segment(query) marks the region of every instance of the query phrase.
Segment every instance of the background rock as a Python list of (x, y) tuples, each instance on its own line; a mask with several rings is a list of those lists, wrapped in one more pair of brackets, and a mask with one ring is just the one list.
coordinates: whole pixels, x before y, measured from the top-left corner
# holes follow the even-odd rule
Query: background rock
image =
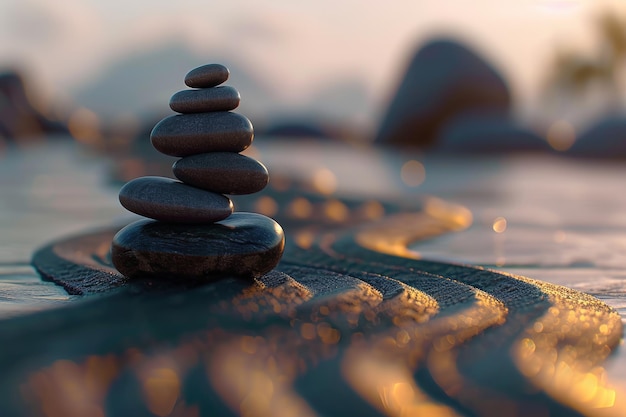
[(582, 133), (569, 150), (569, 154), (574, 156), (598, 158), (603, 158), (607, 157), (614, 158), (626, 158), (626, 117), (622, 116), (615, 116), (605, 119), (594, 125), (586, 131)]
[(437, 39), (428, 43), (417, 52), (408, 67), (382, 121), (375, 142), (393, 145), (428, 147), (434, 143), (442, 126), (452, 117), (468, 110), (498, 111), (505, 114), (510, 110), (511, 96), (507, 84), (493, 66), (480, 56), (463, 45), (454, 41), (445, 39)]
[(521, 151), (526, 152), (548, 152), (552, 150), (545, 140), (534, 132), (510, 119), (497, 114), (481, 113), (470, 113), (458, 116), (442, 127), (435, 144), (433, 150), (448, 153), (505, 153)]
[(14, 71), (7, 71), (5, 72), (0, 72), (0, 137), (5, 137), (11, 139), (30, 137), (37, 137), (47, 134), (68, 133), (67, 127), (61, 123), (50, 120), (33, 107), (26, 93), (25, 83), (21, 75)]

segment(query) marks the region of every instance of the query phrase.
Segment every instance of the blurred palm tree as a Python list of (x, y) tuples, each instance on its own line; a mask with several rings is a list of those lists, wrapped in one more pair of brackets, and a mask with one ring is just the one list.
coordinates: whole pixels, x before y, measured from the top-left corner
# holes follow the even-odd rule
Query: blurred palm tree
[(611, 110), (616, 110), (620, 105), (624, 91), (620, 75), (626, 68), (626, 19), (613, 14), (605, 14), (596, 19), (596, 29), (599, 35), (599, 46), (593, 55), (587, 55), (571, 49), (562, 49), (557, 51), (548, 79), (547, 90), (548, 94), (563, 98), (572, 98), (581, 99), (592, 87), (601, 88), (603, 96)]

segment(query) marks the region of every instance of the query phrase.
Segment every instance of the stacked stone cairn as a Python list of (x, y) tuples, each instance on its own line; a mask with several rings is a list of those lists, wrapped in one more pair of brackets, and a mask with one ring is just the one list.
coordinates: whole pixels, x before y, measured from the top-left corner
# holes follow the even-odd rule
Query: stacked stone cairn
[(164, 154), (181, 158), (173, 164), (173, 174), (179, 181), (162, 177), (139, 177), (125, 184), (119, 192), (120, 203), (127, 209), (146, 218), (130, 224), (118, 232), (112, 242), (111, 255), (114, 266), (128, 278), (215, 279), (225, 276), (259, 277), (274, 268), (280, 259), (284, 248), (284, 232), (278, 223), (258, 213), (233, 212), (233, 203), (225, 194), (251, 194), (262, 190), (270, 180), (267, 170), (260, 162), (239, 153), (250, 146), (253, 139), (253, 126), (247, 118), (231, 111), (239, 105), (240, 95), (234, 88), (220, 85), (229, 78), (228, 68), (218, 64), (208, 64), (190, 71), (185, 78), (185, 84), (193, 89), (175, 93), (170, 100), (170, 109), (179, 113), (162, 119), (152, 130), (151, 141), (156, 150)]

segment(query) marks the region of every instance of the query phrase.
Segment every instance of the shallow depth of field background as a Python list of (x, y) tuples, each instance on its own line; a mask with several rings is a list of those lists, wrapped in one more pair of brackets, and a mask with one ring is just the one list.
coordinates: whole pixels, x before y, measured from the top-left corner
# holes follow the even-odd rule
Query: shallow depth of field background
[[(212, 2), (195, 0), (170, 1), (36, 0), (6, 0), (0, 3), (0, 68), (17, 69), (27, 80), (28, 88), (35, 91), (44, 113), (69, 112), (84, 108), (95, 114), (102, 123), (133, 123), (135, 119), (168, 113), (167, 102), (172, 93), (183, 88), (182, 77), (189, 69), (207, 62), (221, 62), (231, 67), (232, 83), (242, 94), (241, 111), (255, 123), (284, 118), (316, 118), (348, 125), (366, 140), (377, 127), (406, 64), (417, 48), (431, 37), (442, 35), (461, 41), (490, 60), (508, 82), (513, 93), (515, 116), (541, 133), (557, 120), (564, 120), (577, 130), (590, 125), (601, 113), (623, 106), (624, 99), (607, 98), (602, 86), (587, 86), (572, 99), (566, 92), (549, 93), (558, 69), (557, 54), (564, 53), (592, 62), (604, 53), (607, 41), (600, 29), (600, 17), (608, 15), (626, 22), (626, 2), (615, 0), (519, 0), (505, 3), (499, 0), (397, 1), (391, 4), (356, 1), (276, 1), (263, 3), (247, 1)], [(623, 80), (613, 80), (624, 87)]]

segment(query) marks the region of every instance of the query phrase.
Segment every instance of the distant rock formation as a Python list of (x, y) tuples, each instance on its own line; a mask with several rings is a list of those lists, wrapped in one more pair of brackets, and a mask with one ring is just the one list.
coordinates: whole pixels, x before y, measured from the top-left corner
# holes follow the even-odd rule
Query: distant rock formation
[(430, 147), (434, 144), (442, 126), (452, 118), (467, 111), (481, 111), (506, 115), (510, 110), (511, 96), (508, 86), (496, 70), (479, 55), (457, 42), (445, 39), (436, 39), (426, 44), (418, 51), (409, 65), (381, 123), (376, 139), (377, 143), (404, 146)]
[(582, 133), (569, 150), (570, 155), (579, 157), (600, 158), (607, 158), (626, 159), (626, 116), (613, 116), (605, 119), (594, 125), (586, 131)]
[(15, 139), (40, 137), (44, 135), (65, 133), (69, 132), (63, 124), (48, 119), (33, 107), (26, 94), (25, 85), (22, 77), (16, 71), (0, 71), (0, 136), (10, 140)]
[(544, 138), (508, 118), (501, 115), (494, 115), (479, 113), (465, 113), (451, 120), (441, 129), (433, 149), (438, 152), (447, 153), (480, 154), (518, 152), (549, 152), (553, 151)]

